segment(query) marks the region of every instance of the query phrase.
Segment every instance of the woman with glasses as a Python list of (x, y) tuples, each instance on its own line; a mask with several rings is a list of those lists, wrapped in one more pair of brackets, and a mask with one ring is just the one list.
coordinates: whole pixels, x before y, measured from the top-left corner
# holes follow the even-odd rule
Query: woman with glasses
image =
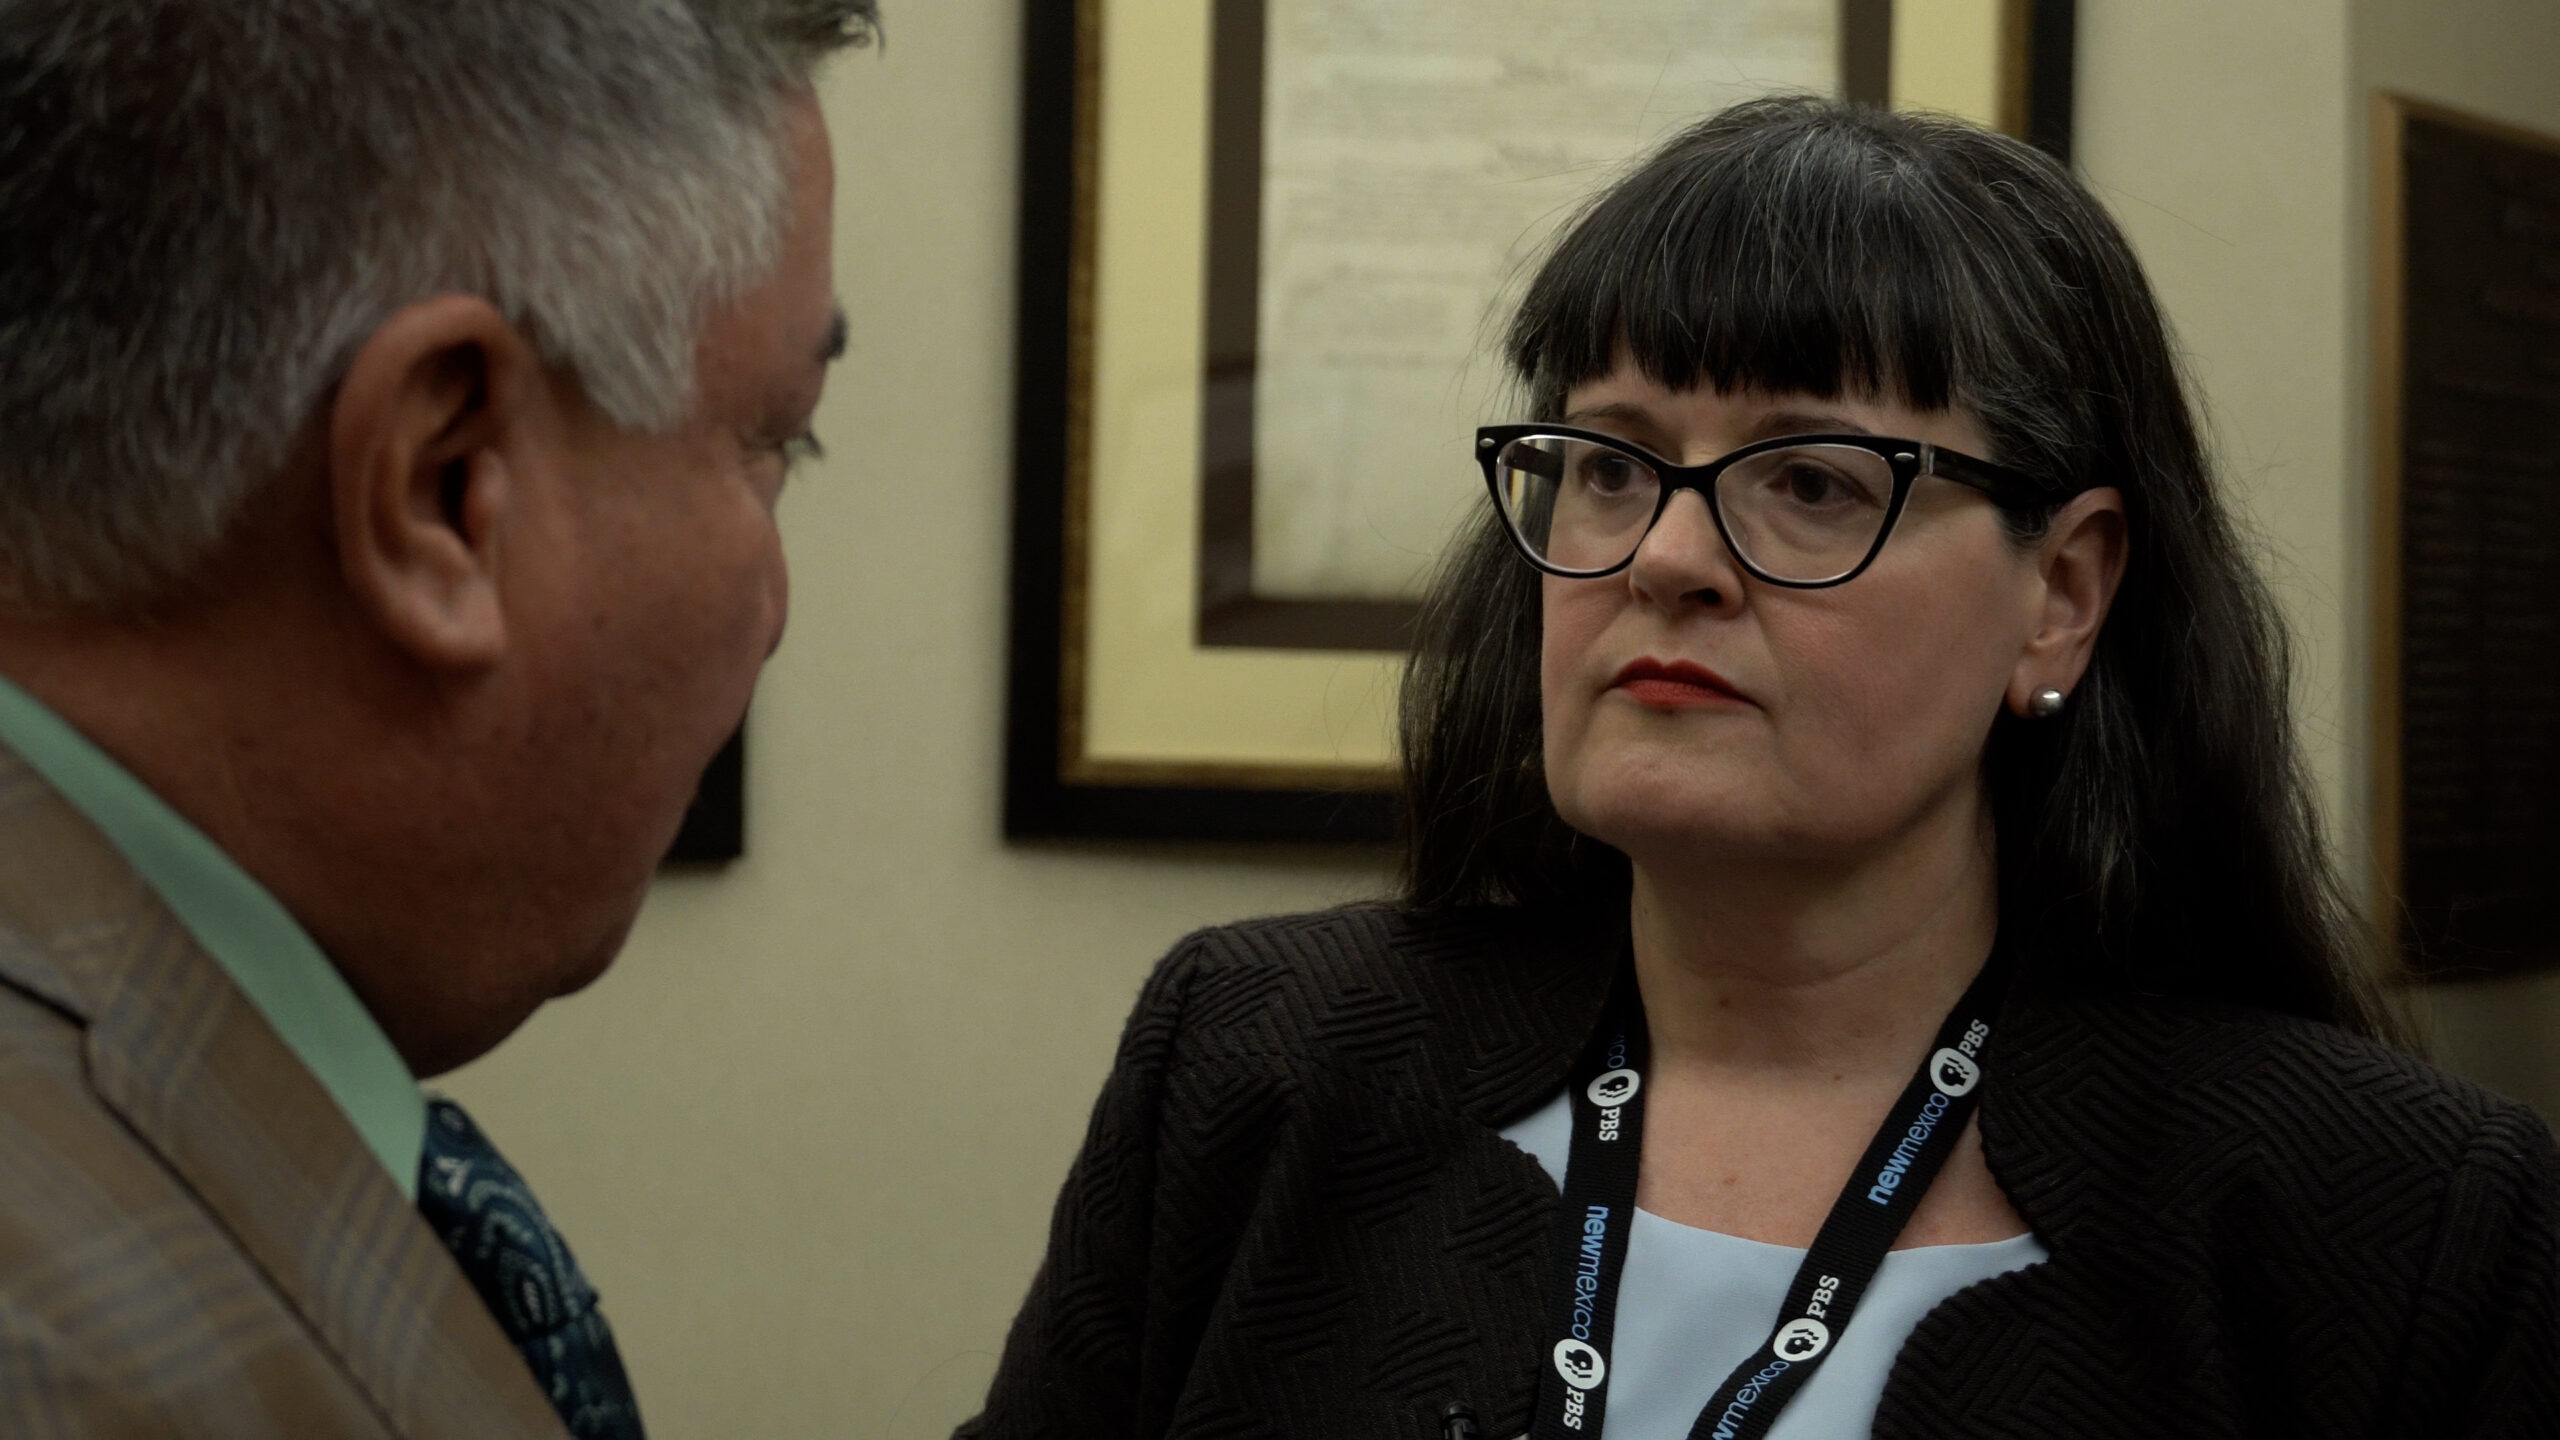
[(2117, 228), (2062, 167), (2019, 143), (1957, 124), (1788, 99), (1736, 107), (1678, 136), (1571, 222), (1527, 290), (1506, 342), (1531, 419), (1481, 430), (1472, 453), (1493, 502), (1444, 564), (1404, 692), (1408, 865), (1398, 902), (1205, 931), (1167, 957), (1140, 1000), (975, 1436), (1678, 1437), (2560, 1434), (2560, 1160), (2540, 1119), (2406, 1055), (2329, 862), (2288, 718), (2283, 632), (2204, 453), (2156, 304)]

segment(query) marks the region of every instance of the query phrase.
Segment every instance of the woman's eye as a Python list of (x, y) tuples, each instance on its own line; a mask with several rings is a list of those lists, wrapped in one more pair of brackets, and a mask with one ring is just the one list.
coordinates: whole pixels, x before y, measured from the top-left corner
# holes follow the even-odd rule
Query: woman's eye
[(1778, 478), (1778, 485), (1788, 500), (1809, 507), (1825, 507), (1857, 502), (1866, 498), (1860, 490), (1836, 471), (1816, 463), (1799, 461), (1786, 467)]
[(1611, 496), (1625, 493), (1638, 483), (1638, 467), (1625, 457), (1601, 455), (1587, 458), (1579, 468), (1581, 484), (1597, 495)]

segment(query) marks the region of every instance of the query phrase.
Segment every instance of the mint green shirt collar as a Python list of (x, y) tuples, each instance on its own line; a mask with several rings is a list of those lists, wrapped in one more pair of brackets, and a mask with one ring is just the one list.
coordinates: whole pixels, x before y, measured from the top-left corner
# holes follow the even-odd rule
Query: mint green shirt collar
[(193, 825), (62, 718), (7, 679), (0, 676), (0, 737), (102, 832), (232, 980), (325, 1089), (406, 1195), (413, 1199), (427, 1121), (424, 1095), (404, 1061), (316, 942), (271, 894)]

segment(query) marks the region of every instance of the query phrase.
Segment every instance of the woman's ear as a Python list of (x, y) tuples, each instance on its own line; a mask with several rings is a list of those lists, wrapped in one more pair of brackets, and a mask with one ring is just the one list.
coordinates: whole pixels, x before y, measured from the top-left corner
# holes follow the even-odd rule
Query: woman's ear
[(337, 392), (330, 419), (328, 480), (340, 567), (358, 608), (393, 646), (431, 670), (477, 670), (496, 663), (506, 648), (508, 630), (499, 587), (501, 543), (516, 495), (510, 468), (530, 451), (528, 430), (551, 400), (546, 374), (534, 349), (494, 307), (475, 297), (448, 294), (394, 313), (362, 346)]
[(2037, 692), (2053, 689), (2067, 696), (2084, 674), (2099, 633), (2123, 577), (2128, 553), (2127, 521), (2122, 496), (2114, 487), (2084, 491), (2058, 511), (2035, 553), (2041, 606), (2037, 628), (2020, 656), (2004, 697), (2013, 714), (2033, 716)]

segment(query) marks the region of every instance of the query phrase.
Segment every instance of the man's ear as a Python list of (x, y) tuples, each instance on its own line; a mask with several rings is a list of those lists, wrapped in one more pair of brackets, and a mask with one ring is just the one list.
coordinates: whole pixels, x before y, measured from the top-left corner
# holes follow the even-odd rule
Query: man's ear
[(391, 644), (433, 670), (475, 670), (496, 663), (507, 646), (506, 618), (499, 586), (500, 543), (517, 493), (511, 467), (527, 454), (538, 411), (550, 402), (547, 376), (533, 347), (493, 306), (475, 297), (448, 294), (399, 310), (363, 344), (336, 394), (330, 419), (328, 480), (340, 567), (359, 608)]
[(2037, 544), (2036, 563), (2041, 587), (2039, 624), (2013, 671), (2005, 701), (2013, 714), (2031, 715), (2034, 694), (2047, 688), (2069, 694), (2084, 674), (2098, 636), (2125, 572), (2128, 545), (2125, 508), (2120, 492), (2110, 487), (2083, 492), (2056, 513), (2044, 539)]

